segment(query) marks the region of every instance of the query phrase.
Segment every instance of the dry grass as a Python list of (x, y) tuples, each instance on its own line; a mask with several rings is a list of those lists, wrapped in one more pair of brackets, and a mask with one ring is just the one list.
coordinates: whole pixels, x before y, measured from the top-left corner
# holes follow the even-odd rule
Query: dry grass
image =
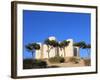
[(91, 60), (89, 59), (84, 59), (84, 62), (85, 66), (90, 66), (91, 64)]
[(48, 59), (50, 63), (62, 63), (66, 60), (62, 57), (53, 57)]
[(75, 63), (79, 63), (80, 59), (81, 58), (75, 57), (70, 57), (68, 60), (68, 62), (71, 62), (77, 64)]

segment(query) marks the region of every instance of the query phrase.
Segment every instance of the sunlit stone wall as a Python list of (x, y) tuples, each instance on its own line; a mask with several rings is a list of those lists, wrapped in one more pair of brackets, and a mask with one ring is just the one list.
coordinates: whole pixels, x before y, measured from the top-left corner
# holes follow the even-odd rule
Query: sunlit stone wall
[(74, 52), (73, 41), (72, 39), (68, 39), (67, 41), (70, 41), (69, 45), (65, 47), (65, 51), (66, 53), (65, 57), (70, 57), (74, 56)]
[(40, 45), (40, 49), (35, 51), (35, 57), (36, 59), (40, 59), (41, 57), (41, 52), (42, 44), (41, 43), (37, 43)]
[[(52, 49), (50, 45), (49, 47), (50, 51), (48, 51), (48, 46), (45, 44), (38, 43), (40, 44), (40, 50), (36, 50), (36, 57), (35, 58), (37, 59), (41, 59), (53, 57), (57, 54), (57, 50), (56, 52), (57, 48), (52, 47)], [(79, 47), (77, 47), (73, 46), (73, 40), (71, 39), (67, 39), (67, 41), (70, 41), (69, 45), (65, 47), (65, 56), (64, 55), (64, 49), (59, 48), (58, 51), (60, 56), (65, 57), (70, 57), (76, 56), (79, 57)], [(54, 37), (49, 37), (50, 40), (56, 40), (56, 38)], [(50, 50), (50, 48), (51, 48), (51, 49)]]

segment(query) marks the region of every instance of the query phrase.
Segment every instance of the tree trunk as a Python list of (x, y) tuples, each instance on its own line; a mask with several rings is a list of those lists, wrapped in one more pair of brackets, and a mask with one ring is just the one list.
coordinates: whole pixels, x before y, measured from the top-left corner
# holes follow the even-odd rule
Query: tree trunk
[(64, 49), (63, 47), (64, 53), (64, 57), (66, 57), (65, 47)]
[(34, 60), (33, 54), (35, 53), (32, 51), (32, 59)]
[(57, 47), (55, 47), (55, 57), (58, 57), (59, 55), (59, 48)]
[(90, 53), (89, 49), (87, 49), (88, 56), (90, 59)]
[(43, 59), (43, 44), (41, 47), (41, 59)]
[(57, 47), (57, 55), (59, 58), (59, 47)]
[(57, 55), (57, 48), (55, 46), (55, 58)]
[(49, 49), (49, 45), (48, 47), (48, 51), (47, 49), (48, 54), (48, 58), (50, 58), (49, 54), (50, 50)]
[(51, 49), (53, 48), (51, 45), (50, 49), (48, 45), (48, 58), (50, 58), (50, 54), (49, 54)]

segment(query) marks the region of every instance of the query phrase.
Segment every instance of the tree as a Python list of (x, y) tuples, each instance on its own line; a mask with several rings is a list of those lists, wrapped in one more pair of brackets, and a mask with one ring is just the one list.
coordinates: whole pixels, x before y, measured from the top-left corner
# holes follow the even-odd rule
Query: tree
[(74, 46), (79, 46), (77, 47), (81, 48), (85, 47), (86, 43), (83, 41), (79, 41), (81, 42), (74, 43)]
[(88, 56), (90, 57), (90, 51), (91, 45), (90, 44), (86, 44), (83, 48), (83, 49), (87, 49)]
[[(85, 48), (86, 44), (84, 41), (79, 41), (81, 42), (74, 43), (73, 45), (78, 47), (82, 49)], [(74, 52), (74, 54), (75, 54), (75, 53)]]
[(48, 59), (50, 57), (49, 55), (51, 48), (52, 50), (55, 46), (55, 49), (58, 45), (58, 42), (55, 40), (51, 40), (47, 39), (43, 42), (46, 44), (48, 48), (47, 53), (48, 51)]
[(65, 47), (69, 45), (70, 41), (67, 41), (65, 40), (61, 42), (60, 41), (59, 46), (62, 50), (63, 48), (64, 54), (64, 58), (66, 56)]
[(59, 42), (55, 40), (50, 41), (52, 42), (52, 45), (50, 45), (56, 49), (55, 51), (56, 55), (54, 56), (59, 56)]
[(74, 46), (77, 46), (83, 49), (87, 49), (88, 57), (90, 52), (89, 50), (91, 47), (91, 45), (90, 44), (86, 44), (84, 41), (80, 41), (82, 42), (74, 43)]
[(49, 57), (50, 50), (54, 47), (51, 47), (51, 40), (47, 39), (44, 41), (44, 44), (46, 44), (48, 48), (47, 53), (48, 51), (48, 59), (50, 56)]
[(33, 59), (35, 58), (33, 57), (35, 52), (35, 50), (39, 50), (40, 49), (40, 45), (36, 43), (30, 43), (25, 46), (28, 51), (32, 53), (32, 55)]

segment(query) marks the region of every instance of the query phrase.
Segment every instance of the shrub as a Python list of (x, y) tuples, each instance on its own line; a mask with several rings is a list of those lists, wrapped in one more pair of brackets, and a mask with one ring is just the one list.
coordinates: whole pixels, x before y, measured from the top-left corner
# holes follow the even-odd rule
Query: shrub
[(32, 67), (32, 61), (33, 63), (32, 59), (24, 59), (23, 62), (23, 69), (31, 69)]
[(49, 62), (54, 63), (62, 63), (66, 60), (64, 58), (59, 56), (58, 58), (58, 56), (56, 57), (49, 58)]
[(79, 63), (79, 61), (80, 59), (76, 57), (71, 57), (70, 59), (69, 57), (69, 62), (75, 63)]
[(39, 60), (33, 59), (35, 60), (31, 59), (26, 59), (24, 60), (23, 61), (23, 69), (27, 69), (38, 68), (46, 68), (47, 67), (47, 63), (45, 61)]
[(64, 58), (60, 58), (60, 63), (62, 63), (66, 60)]
[(89, 59), (84, 59), (84, 62), (85, 66), (90, 66), (91, 64), (91, 60)]
[[(48, 65), (47, 64), (46, 62), (41, 60), (37, 60), (35, 63), (36, 65), (42, 67), (40, 68), (44, 68)], [(33, 65), (34, 65), (34, 64), (33, 63)]]

